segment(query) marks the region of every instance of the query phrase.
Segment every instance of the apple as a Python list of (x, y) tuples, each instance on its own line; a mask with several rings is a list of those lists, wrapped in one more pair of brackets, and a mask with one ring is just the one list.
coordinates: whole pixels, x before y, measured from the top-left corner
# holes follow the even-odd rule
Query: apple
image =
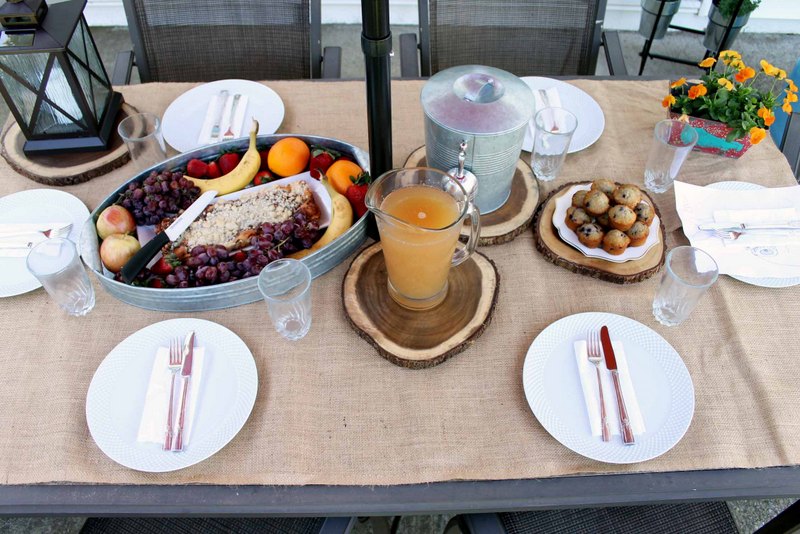
[(98, 218), (96, 226), (98, 235), (101, 239), (105, 239), (112, 234), (128, 234), (134, 232), (136, 228), (136, 224), (133, 216), (127, 209), (119, 205), (111, 205), (102, 211)]
[(108, 236), (104, 239), (100, 247), (100, 258), (105, 267), (110, 271), (115, 273), (119, 272), (122, 268), (141, 247), (138, 240), (134, 237), (126, 234), (116, 233)]

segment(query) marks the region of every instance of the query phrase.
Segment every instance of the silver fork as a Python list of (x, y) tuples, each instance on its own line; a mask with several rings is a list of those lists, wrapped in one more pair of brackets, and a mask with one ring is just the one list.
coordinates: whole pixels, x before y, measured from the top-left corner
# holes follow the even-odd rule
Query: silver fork
[(236, 93), (234, 97), (230, 114), (230, 118), (229, 127), (222, 137), (223, 140), (233, 139), (235, 135), (233, 131), (233, 122), (236, 116), (236, 112), (241, 96), (241, 94)]
[(599, 393), (602, 436), (603, 441), (609, 441), (611, 436), (607, 417), (599, 364), (603, 359), (600, 340), (599, 333), (595, 332), (590, 332), (587, 336), (587, 353), (589, 362), (595, 366)]
[(0, 233), (0, 239), (13, 238), (21, 236), (41, 234), (48, 238), (58, 238), (67, 236), (70, 232), (72, 228), (72, 223), (56, 228), (51, 228), (44, 230), (34, 230), (26, 232), (4, 233)]
[(168, 451), (172, 450), (174, 419), (174, 396), (175, 376), (181, 368), (183, 358), (180, 339), (176, 338), (170, 340), (169, 353), (169, 361), (168, 368), (171, 374), (170, 381), (171, 380), (168, 410), (166, 435), (163, 449)]

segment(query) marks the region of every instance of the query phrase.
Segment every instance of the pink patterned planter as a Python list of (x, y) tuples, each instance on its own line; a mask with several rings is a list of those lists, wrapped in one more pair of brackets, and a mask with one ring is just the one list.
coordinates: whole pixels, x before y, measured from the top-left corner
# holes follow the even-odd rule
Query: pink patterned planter
[[(739, 158), (750, 148), (751, 144), (749, 133), (742, 137), (732, 141), (727, 141), (726, 137), (732, 130), (732, 128), (723, 123), (714, 120), (698, 118), (690, 116), (688, 121), (698, 131), (698, 141), (693, 150), (699, 151), (731, 158)], [(681, 115), (670, 111), (669, 114), (671, 119), (678, 119)]]

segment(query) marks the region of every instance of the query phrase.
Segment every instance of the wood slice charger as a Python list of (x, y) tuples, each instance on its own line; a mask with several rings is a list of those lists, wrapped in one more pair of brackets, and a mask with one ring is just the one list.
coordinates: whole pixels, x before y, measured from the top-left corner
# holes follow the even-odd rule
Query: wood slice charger
[(564, 185), (550, 194), (540, 206), (535, 215), (533, 226), (536, 247), (548, 261), (576, 273), (619, 284), (628, 284), (640, 282), (650, 278), (664, 265), (666, 248), (664, 239), (665, 231), (661, 217), (656, 205), (648, 194), (642, 189), (643, 199), (652, 206), (659, 218), (659, 243), (654, 246), (640, 259), (619, 263), (588, 257), (561, 239), (552, 221), (556, 205), (556, 199), (562, 196), (572, 186), (587, 182), (573, 182)]
[(430, 310), (412, 311), (397, 304), (388, 293), (386, 268), (381, 243), (376, 243), (362, 251), (352, 262), (342, 284), (342, 296), (347, 318), (358, 335), (374, 346), (380, 355), (396, 365), (411, 369), (419, 369), (432, 367), (465, 350), (482, 334), (491, 321), (498, 296), (499, 274), (491, 260), (477, 252), (462, 264), (450, 270), (448, 295), (443, 302)]
[(110, 147), (107, 151), (87, 152), (78, 152), (55, 155), (41, 155), (29, 156), (22, 151), (26, 139), (17, 123), (12, 120), (2, 133), (0, 141), (0, 153), (13, 169), (22, 175), (36, 182), (52, 186), (62, 186), (78, 184), (107, 173), (122, 166), (130, 160), (129, 152), (117, 132), (117, 126), (122, 119), (138, 112), (133, 106), (123, 103), (115, 121), (111, 135)]
[[(539, 199), (539, 192), (538, 183), (529, 165), (519, 159), (512, 182), (510, 197), (503, 206), (488, 214), (481, 214), (481, 228), (478, 246), (496, 245), (509, 242), (526, 230), (532, 221)], [(425, 145), (412, 152), (405, 162), (404, 167), (423, 167), (427, 165)], [(466, 237), (469, 232), (465, 229), (462, 233), (462, 237)]]

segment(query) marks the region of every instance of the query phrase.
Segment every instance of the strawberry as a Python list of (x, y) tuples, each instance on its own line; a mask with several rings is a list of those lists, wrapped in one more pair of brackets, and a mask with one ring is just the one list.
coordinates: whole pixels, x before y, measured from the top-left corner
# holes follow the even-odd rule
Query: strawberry
[(368, 172), (364, 172), (355, 179), (351, 178), (354, 184), (349, 186), (345, 193), (345, 197), (348, 199), (356, 214), (356, 218), (359, 219), (368, 211), (365, 204), (365, 198), (371, 179)]
[(340, 155), (338, 152), (332, 150), (319, 147), (313, 147), (309, 166), (309, 170), (312, 177), (319, 179)]
[(208, 166), (207, 176), (212, 179), (220, 177), (222, 174), (217, 163), (218, 162), (210, 162)]
[(267, 170), (262, 170), (257, 173), (253, 180), (253, 185), (261, 185), (273, 181), (275, 178), (271, 172)]
[(231, 258), (233, 261), (240, 262), (244, 261), (247, 257), (247, 255), (244, 251), (240, 250), (232, 254)]
[(223, 175), (231, 172), (238, 164), (240, 160), (239, 154), (231, 152), (223, 154), (217, 161), (219, 167)]
[(170, 254), (169, 255), (161, 257), (150, 269), (151, 272), (155, 274), (164, 276), (171, 273), (174, 269), (175, 266), (181, 264), (174, 255)]
[(266, 170), (268, 167), (268, 161), (269, 147), (268, 149), (260, 151), (259, 150), (260, 160), (261, 158), (260, 170)]
[(208, 172), (208, 165), (204, 162), (198, 159), (191, 159), (187, 164), (187, 174), (190, 176), (199, 178), (206, 177)]

